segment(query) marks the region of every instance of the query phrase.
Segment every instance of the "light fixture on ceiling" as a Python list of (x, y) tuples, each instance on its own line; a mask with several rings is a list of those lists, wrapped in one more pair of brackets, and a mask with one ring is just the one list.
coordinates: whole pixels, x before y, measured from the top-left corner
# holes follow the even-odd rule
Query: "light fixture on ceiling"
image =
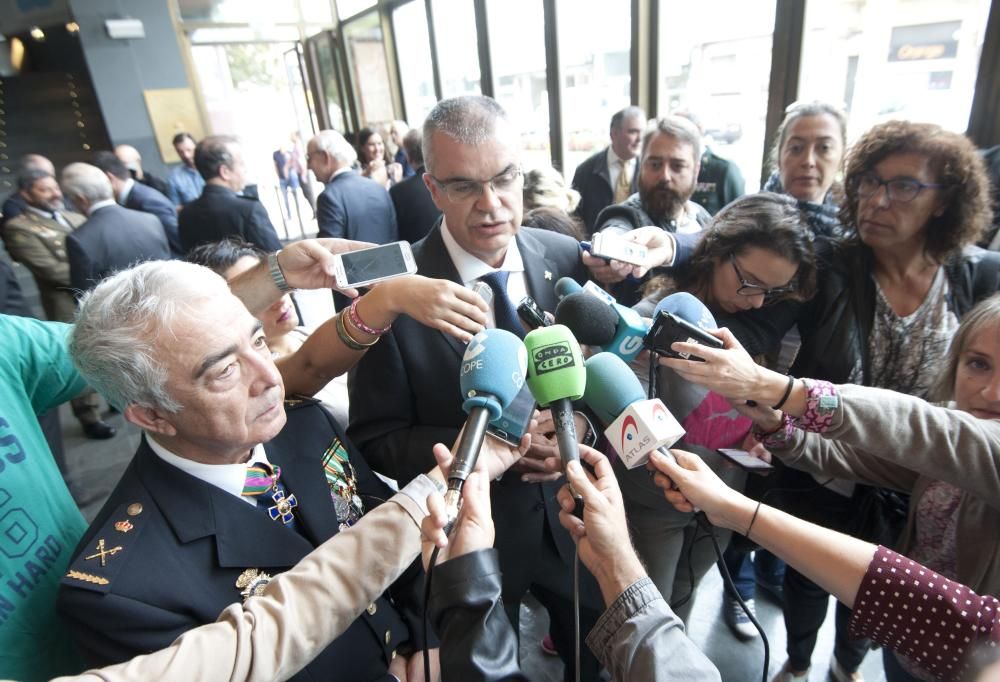
[(35, 26), (30, 29), (29, 35), (35, 40), (38, 41), (45, 41), (45, 36), (44, 32), (39, 26)]
[(65, 25), (66, 31), (71, 34), (77, 34), (80, 29), (79, 25), (75, 21), (71, 21)]

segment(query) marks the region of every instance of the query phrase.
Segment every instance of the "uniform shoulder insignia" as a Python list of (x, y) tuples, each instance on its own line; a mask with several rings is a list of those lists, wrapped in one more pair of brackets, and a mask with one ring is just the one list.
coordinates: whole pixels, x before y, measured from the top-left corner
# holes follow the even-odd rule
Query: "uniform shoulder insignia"
[(291, 410), (298, 409), (320, 404), (319, 400), (307, 396), (299, 395), (290, 395), (285, 397), (284, 404), (286, 411)]
[(104, 593), (108, 592), (121, 567), (125, 564), (128, 548), (134, 545), (136, 540), (144, 527), (143, 504), (137, 501), (133, 501), (120, 505), (104, 524), (80, 550), (78, 555), (74, 557), (67, 572), (61, 579), (61, 584), (72, 587), (81, 588)]

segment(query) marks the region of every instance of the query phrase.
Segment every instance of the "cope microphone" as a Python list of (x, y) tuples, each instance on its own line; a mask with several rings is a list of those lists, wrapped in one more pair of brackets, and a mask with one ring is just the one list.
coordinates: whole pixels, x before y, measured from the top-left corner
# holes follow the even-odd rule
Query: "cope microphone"
[[(569, 295), (560, 302), (556, 309), (556, 321), (569, 327), (582, 343), (599, 346), (605, 351), (614, 353), (627, 362), (633, 360), (643, 348), (643, 341), (647, 331), (647, 326), (638, 313), (630, 308), (614, 303), (608, 305), (603, 300), (591, 295), (584, 288), (579, 292)], [(560, 319), (561, 308), (564, 313)]]
[(473, 337), (465, 351), (460, 370), (460, 387), (464, 400), (462, 408), (468, 415), (450, 470), (445, 500), (449, 524), (457, 517), (462, 486), (474, 468), (484, 440), (488, 423), (497, 418), (516, 396), (524, 382), (527, 368), (527, 352), (520, 339), (510, 332), (500, 329), (485, 329)]
[(667, 456), (672, 456), (665, 448), (679, 440), (686, 432), (659, 399), (646, 399), (641, 384), (626, 363), (614, 353), (601, 352), (586, 360), (586, 388), (583, 398), (590, 409), (606, 427), (605, 435), (623, 463), (630, 469), (643, 465), (652, 451), (657, 450)]
[(557, 324), (528, 332), (524, 340), (528, 356), (527, 382), (532, 394), (539, 406), (551, 410), (555, 427), (557, 444), (564, 467), (572, 460), (579, 461), (579, 450), (573, 413), (572, 401), (577, 400), (585, 393), (586, 375), (581, 349), (576, 339), (566, 326)]

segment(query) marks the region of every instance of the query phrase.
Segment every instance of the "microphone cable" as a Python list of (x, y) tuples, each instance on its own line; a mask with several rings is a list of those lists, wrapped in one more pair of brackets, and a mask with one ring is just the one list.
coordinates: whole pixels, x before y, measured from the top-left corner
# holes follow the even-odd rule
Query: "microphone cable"
[(429, 608), (431, 593), (432, 575), (439, 555), (440, 547), (435, 545), (431, 555), (425, 577), (424, 590), (423, 619), (423, 665), (425, 682), (432, 682), (429, 657), (428, 638), (428, 633), (430, 632), (429, 619)]

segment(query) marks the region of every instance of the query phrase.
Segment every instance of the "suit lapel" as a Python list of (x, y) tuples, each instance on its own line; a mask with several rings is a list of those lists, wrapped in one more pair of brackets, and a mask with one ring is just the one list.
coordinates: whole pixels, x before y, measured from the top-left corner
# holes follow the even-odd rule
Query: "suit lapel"
[(287, 430), (283, 430), (275, 439), (265, 445), (265, 451), (270, 462), (281, 466), (281, 480), (298, 501), (297, 516), (306, 533), (317, 546), (338, 532), (339, 524), (322, 464), (322, 452), (309, 453), (301, 452), (293, 440), (294, 434), (285, 435)]
[(595, 165), (594, 174), (602, 178), (609, 188), (611, 187), (611, 183), (607, 160), (607, 156), (608, 148), (605, 149)]
[(525, 269), (524, 275), (528, 292), (543, 310), (554, 311), (556, 303), (553, 278), (558, 271), (554, 263), (546, 257), (543, 245), (534, 238), (522, 228), (516, 236), (518, 246)]
[(164, 461), (149, 448), (144, 436), (136, 456), (137, 473), (166, 520), (182, 543), (188, 543), (209, 536), (214, 536), (217, 550), (217, 559), (220, 567), (288, 567), (294, 565), (314, 548), (304, 537), (274, 521), (249, 504), (222, 490), (180, 470)]
[[(458, 272), (447, 251), (440, 233), (443, 221), (439, 218), (436, 224), (425, 238), (418, 243), (414, 250), (415, 259), (418, 266), (418, 273), (426, 277), (449, 280), (464, 286)], [(460, 358), (464, 355), (466, 346), (452, 336), (443, 332), (436, 331), (455, 352)]]

